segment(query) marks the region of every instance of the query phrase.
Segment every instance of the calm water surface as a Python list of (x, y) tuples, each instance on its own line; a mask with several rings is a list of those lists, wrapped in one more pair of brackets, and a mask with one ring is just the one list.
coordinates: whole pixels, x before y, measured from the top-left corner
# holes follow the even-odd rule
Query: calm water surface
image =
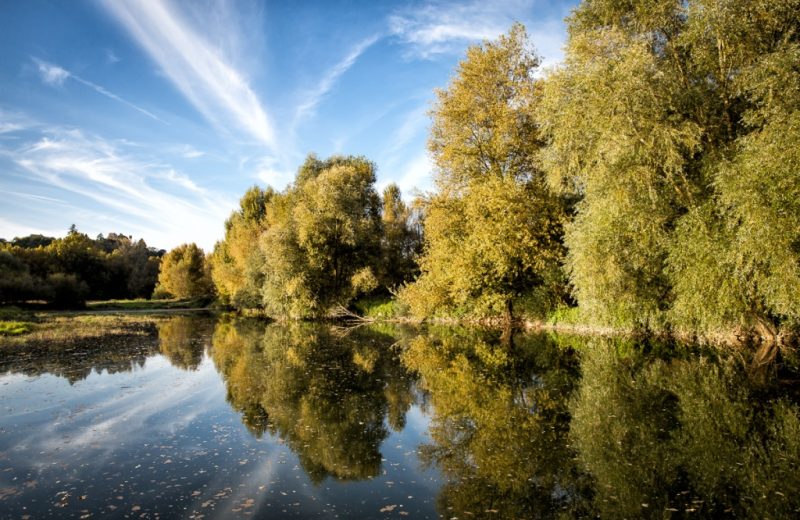
[(73, 347), (59, 353), (0, 354), (0, 518), (217, 518), (240, 517), (273, 518), (663, 518), (667, 517), (794, 518), (800, 513), (800, 421), (794, 359), (786, 351), (771, 365), (757, 368), (741, 355), (725, 355), (690, 347), (522, 334), (509, 339), (492, 332), (447, 328), (414, 329), (376, 326), (346, 330), (325, 325), (299, 324), (281, 325), (234, 319), (181, 316), (162, 322), (151, 335)]

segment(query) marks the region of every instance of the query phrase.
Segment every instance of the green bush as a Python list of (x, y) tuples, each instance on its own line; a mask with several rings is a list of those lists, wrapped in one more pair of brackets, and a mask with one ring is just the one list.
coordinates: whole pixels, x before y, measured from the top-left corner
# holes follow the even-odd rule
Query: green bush
[(33, 328), (33, 324), (27, 322), (13, 321), (0, 321), (0, 335), (5, 336), (14, 336), (24, 334), (31, 331)]

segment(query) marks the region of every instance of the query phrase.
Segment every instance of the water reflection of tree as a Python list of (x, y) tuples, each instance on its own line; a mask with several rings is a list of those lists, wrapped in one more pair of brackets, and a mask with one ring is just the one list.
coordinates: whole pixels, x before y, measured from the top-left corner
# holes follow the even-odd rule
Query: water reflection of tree
[(389, 347), (393, 342), (392, 337), (364, 327), (340, 338), (328, 325), (301, 323), (266, 326), (246, 321), (222, 321), (214, 333), (213, 359), (225, 379), (230, 403), (243, 414), (243, 420), (252, 433), (259, 436), (266, 432), (280, 436), (298, 456), (303, 467), (315, 483), (329, 476), (344, 479), (361, 479), (379, 474), (381, 460), (380, 445), (388, 433), (383, 421), (387, 415), (390, 426), (400, 428), (412, 400), (410, 380)]
[(203, 316), (178, 316), (158, 323), (158, 334), (161, 352), (174, 366), (186, 370), (196, 370), (201, 362), (204, 351), (209, 342), (213, 329), (213, 321)]
[(544, 336), (517, 337), (512, 345), (501, 345), (498, 338), (481, 335), (448, 332), (421, 336), (413, 340), (403, 356), (403, 363), (420, 374), (420, 385), (429, 392), (433, 415), (429, 432), (433, 442), (420, 448), (426, 463), (436, 465), (448, 479), (439, 497), (440, 512), (448, 517), (527, 518), (549, 517), (565, 510), (578, 515), (582, 513), (583, 479), (577, 471), (566, 438), (569, 425), (568, 400), (577, 381), (578, 361), (570, 349), (561, 349)]
[(661, 517), (671, 512), (707, 517), (730, 516), (752, 518), (792, 517), (800, 507), (800, 473), (800, 410), (789, 398), (779, 396), (774, 387), (753, 384), (747, 377), (746, 364), (738, 358), (723, 356), (716, 360), (692, 356), (667, 358), (644, 354), (642, 350), (595, 339), (582, 351), (583, 380), (571, 409), (573, 416), (570, 438), (577, 451), (580, 464), (595, 480), (595, 510), (602, 518)]

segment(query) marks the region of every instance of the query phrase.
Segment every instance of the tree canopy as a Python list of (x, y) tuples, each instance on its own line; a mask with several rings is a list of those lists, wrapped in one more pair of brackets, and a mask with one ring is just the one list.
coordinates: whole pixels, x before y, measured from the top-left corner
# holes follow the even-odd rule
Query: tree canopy
[(44, 300), (59, 306), (70, 306), (81, 305), (87, 299), (132, 298), (147, 298), (151, 296), (157, 280), (159, 265), (163, 251), (150, 247), (142, 240), (135, 240), (130, 236), (116, 233), (102, 234), (93, 239), (72, 226), (66, 237), (58, 238), (33, 235), (0, 242), (0, 302), (12, 303), (33, 300)]
[(162, 259), (156, 292), (181, 299), (193, 298), (213, 294), (213, 287), (204, 252), (193, 243), (181, 245), (168, 252)]
[(375, 188), (375, 165), (363, 157), (335, 156), (322, 160), (310, 154), (299, 169), (294, 183), (282, 192), (252, 187), (244, 196), (238, 209), (227, 222), (225, 239), (217, 244), (212, 259), (213, 278), (220, 294), (235, 307), (257, 307), (276, 317), (304, 318), (325, 316), (340, 306), (346, 306), (356, 297), (396, 286), (412, 276), (415, 269), (414, 256), (418, 248), (419, 236), (412, 223), (413, 217), (396, 186), (389, 186), (382, 201)]
[(798, 167), (800, 82), (799, 1), (771, 2), (696, 0), (690, 1), (583, 2), (568, 20), (569, 36), (564, 65), (546, 77), (536, 113), (548, 145), (541, 155), (551, 186), (581, 196), (576, 216), (566, 231), (567, 265), (577, 298), (586, 315), (602, 323), (653, 326), (668, 324), (708, 331), (737, 325), (774, 327), (778, 322), (796, 322), (800, 314), (800, 250), (797, 246), (800, 235), (800, 177)]
[(532, 113), (538, 102), (540, 85), (533, 77), (540, 61), (531, 49), (524, 28), (518, 24), (495, 42), (469, 48), (448, 89), (437, 92), (437, 101), (431, 111), (432, 125), (429, 148), (436, 166), (436, 192), (426, 197), (424, 213), (424, 249), (420, 261), (421, 275), (417, 281), (405, 289), (402, 296), (416, 315), (423, 316), (460, 309), (467, 312), (489, 313), (510, 312), (514, 300), (560, 278), (559, 263), (563, 254), (560, 239), (565, 212), (565, 200), (550, 191), (536, 157), (542, 143)]

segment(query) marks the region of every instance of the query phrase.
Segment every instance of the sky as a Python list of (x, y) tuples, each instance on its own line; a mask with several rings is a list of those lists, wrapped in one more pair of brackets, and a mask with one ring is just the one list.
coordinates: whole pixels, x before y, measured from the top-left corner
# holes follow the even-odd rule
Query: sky
[(377, 165), (377, 189), (396, 182), (406, 198), (431, 189), (433, 168), (425, 146), (430, 124), (428, 114), (437, 88), (446, 88), (467, 47), (504, 34), (515, 21), (524, 23), (544, 70), (561, 62), (566, 34), (564, 20), (577, 0), (377, 1), (342, 1), (102, 0), (0, 2), (0, 237), (8, 239), (35, 233), (63, 237), (71, 224), (91, 236), (113, 232), (144, 238), (148, 245), (166, 249), (191, 241), (208, 250), (223, 237), (224, 223), (246, 189), (254, 184), (284, 189), (309, 152), (324, 158), (334, 154), (364, 155)]

